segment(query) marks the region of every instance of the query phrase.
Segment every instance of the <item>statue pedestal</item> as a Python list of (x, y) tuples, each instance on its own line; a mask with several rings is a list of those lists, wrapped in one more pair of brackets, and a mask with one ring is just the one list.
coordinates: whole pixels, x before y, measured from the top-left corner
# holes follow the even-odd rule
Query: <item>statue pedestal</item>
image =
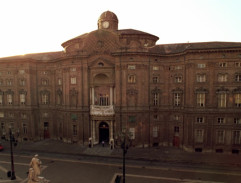
[(43, 177), (38, 177), (39, 180), (38, 183), (49, 183), (51, 182)]

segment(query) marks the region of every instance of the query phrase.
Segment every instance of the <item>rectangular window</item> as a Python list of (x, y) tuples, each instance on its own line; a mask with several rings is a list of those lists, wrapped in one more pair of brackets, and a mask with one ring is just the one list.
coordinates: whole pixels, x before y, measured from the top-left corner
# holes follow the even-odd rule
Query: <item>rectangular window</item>
[(234, 124), (241, 124), (241, 118), (234, 118)]
[(129, 116), (128, 118), (128, 122), (133, 123), (137, 122), (136, 121), (136, 116)]
[(181, 94), (179, 93), (174, 93), (174, 106), (180, 106), (181, 104)]
[(217, 134), (216, 138), (217, 136), (217, 141), (216, 139), (217, 144), (224, 144), (225, 136), (225, 131), (223, 130), (218, 130), (216, 136)]
[(241, 74), (236, 74), (235, 77), (235, 81), (237, 82), (241, 82)]
[(225, 118), (220, 117), (220, 118), (217, 119), (218, 124), (224, 124), (225, 122)]
[(134, 65), (128, 65), (128, 69), (131, 70), (135, 70), (136, 68), (136, 66)]
[(204, 123), (204, 117), (197, 117), (196, 120), (197, 123)]
[(206, 64), (204, 63), (200, 63), (196, 66), (199, 68), (206, 68)]
[(240, 131), (238, 130), (234, 131), (233, 132), (233, 142), (234, 144), (238, 144), (239, 145), (241, 141), (240, 138), (241, 140), (240, 136), (241, 138), (240, 133)]
[(23, 134), (27, 135), (25, 134), (29, 133), (27, 131), (27, 124), (23, 124)]
[(77, 125), (73, 125), (73, 135), (76, 136), (77, 134)]
[(107, 94), (100, 94), (99, 97), (99, 105), (102, 106), (108, 106), (109, 104), (109, 98)]
[(12, 94), (7, 94), (7, 101), (9, 105), (12, 105), (13, 103), (13, 98)]
[(42, 104), (48, 104), (49, 101), (48, 94), (43, 94), (42, 97)]
[(0, 118), (4, 118), (4, 112), (0, 112)]
[(205, 93), (198, 93), (197, 96), (197, 105), (200, 107), (205, 107)]
[(195, 130), (195, 142), (198, 143), (203, 143), (204, 134), (204, 130), (202, 129), (199, 129)]
[(20, 79), (19, 84), (21, 86), (25, 86), (25, 79)]
[(46, 79), (42, 79), (41, 82), (42, 85), (48, 85), (48, 80)]
[(156, 106), (158, 106), (158, 94), (156, 93), (154, 93), (153, 105)]
[(0, 94), (0, 105), (4, 104), (3, 103), (3, 96), (4, 95)]
[(74, 67), (70, 68), (71, 73), (72, 72), (75, 72), (76, 71), (76, 67)]
[(225, 93), (219, 93), (218, 96), (218, 107), (223, 108), (225, 108), (227, 105), (227, 94)]
[(71, 77), (71, 84), (76, 84), (76, 77)]
[(153, 77), (153, 83), (158, 83), (158, 77)]
[(235, 67), (241, 67), (241, 62), (236, 62), (235, 65)]
[(20, 94), (20, 104), (25, 104), (25, 94)]
[(177, 126), (174, 127), (174, 132), (177, 133), (179, 133), (179, 127)]
[(135, 138), (135, 128), (129, 128), (130, 135), (130, 139), (134, 140)]
[(21, 70), (23, 69), (19, 70), (19, 74), (24, 74), (25, 72), (25, 70)]
[(219, 74), (218, 77), (218, 82), (227, 82), (228, 75), (226, 74)]
[(236, 94), (234, 95), (235, 105), (237, 107), (241, 107), (241, 94), (239, 93), (240, 94)]
[(155, 126), (153, 128), (153, 137), (156, 138), (158, 137), (158, 128), (159, 127)]
[(135, 83), (136, 81), (136, 76), (134, 75), (128, 75), (128, 83)]
[(153, 70), (157, 71), (158, 69), (159, 71), (159, 67), (157, 66), (153, 66)]
[(220, 62), (219, 65), (221, 67), (227, 67), (227, 63), (225, 62)]
[(175, 66), (174, 69), (177, 70), (181, 70), (182, 68), (182, 66), (178, 65), (179, 66)]
[(12, 80), (7, 80), (7, 84), (8, 86), (12, 86)]
[(198, 74), (197, 77), (197, 82), (206, 82), (206, 75), (204, 74)]
[(58, 85), (62, 85), (62, 79), (60, 78), (58, 78)]
[(175, 79), (175, 83), (182, 83), (182, 77), (180, 76), (176, 76)]

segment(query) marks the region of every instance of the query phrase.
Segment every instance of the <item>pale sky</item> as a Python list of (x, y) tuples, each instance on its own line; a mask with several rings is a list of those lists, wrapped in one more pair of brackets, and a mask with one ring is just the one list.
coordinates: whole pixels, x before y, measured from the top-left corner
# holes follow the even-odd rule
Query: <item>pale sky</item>
[(241, 42), (241, 0), (0, 0), (0, 57), (19, 55), (30, 53), (34, 53), (58, 51), (63, 51), (61, 44), (70, 39), (97, 29), (97, 22), (99, 17), (103, 12), (108, 10), (114, 12), (117, 16), (119, 20), (119, 29), (134, 29), (150, 33), (159, 37), (157, 44), (164, 44), (194, 42), (208, 42), (212, 41)]

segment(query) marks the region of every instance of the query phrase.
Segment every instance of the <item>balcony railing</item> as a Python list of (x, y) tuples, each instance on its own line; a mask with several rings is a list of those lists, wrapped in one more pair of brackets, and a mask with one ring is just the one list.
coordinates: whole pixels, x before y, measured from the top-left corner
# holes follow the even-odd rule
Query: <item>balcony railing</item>
[(102, 116), (111, 116), (115, 114), (114, 112), (114, 108), (113, 105), (107, 106), (91, 105), (90, 108), (90, 113), (91, 115)]

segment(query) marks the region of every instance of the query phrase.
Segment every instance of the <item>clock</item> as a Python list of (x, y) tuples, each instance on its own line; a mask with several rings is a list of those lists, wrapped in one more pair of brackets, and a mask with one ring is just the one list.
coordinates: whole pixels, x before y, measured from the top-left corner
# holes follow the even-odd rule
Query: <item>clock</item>
[(103, 28), (108, 28), (109, 26), (109, 22), (108, 21), (104, 21), (102, 24)]

